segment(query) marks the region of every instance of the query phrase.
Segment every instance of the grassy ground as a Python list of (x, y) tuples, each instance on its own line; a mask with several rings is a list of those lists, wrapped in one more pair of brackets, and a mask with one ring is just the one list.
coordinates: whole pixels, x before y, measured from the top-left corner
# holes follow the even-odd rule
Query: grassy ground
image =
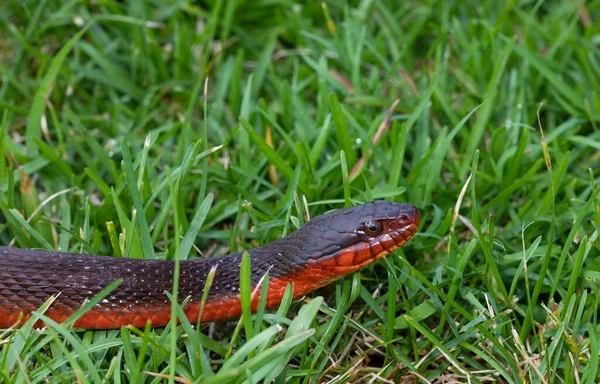
[(600, 271), (598, 173), (600, 162), (600, 0), (547, 1), (337, 1), (299, 3), (283, 0), (185, 2), (11, 0), (0, 9), (0, 218), (0, 244), (146, 258), (193, 254), (222, 254), (267, 243), (302, 225), (306, 208), (313, 216), (348, 204), (377, 199), (411, 202), (424, 213), (420, 233), (399, 252), (310, 297), (240, 324), (234, 321), (202, 326), (200, 333), (186, 324), (155, 330), (73, 331), (52, 322), (42, 333), (28, 327), (0, 333), (0, 382), (13, 383), (70, 382), (156, 383), (166, 381), (217, 383), (258, 382), (424, 382), (591, 383), (600, 381)]

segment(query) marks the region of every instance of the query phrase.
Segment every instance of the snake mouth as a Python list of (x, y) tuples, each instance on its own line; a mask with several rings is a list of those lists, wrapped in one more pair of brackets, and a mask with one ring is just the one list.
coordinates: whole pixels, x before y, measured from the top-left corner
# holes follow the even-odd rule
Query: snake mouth
[[(420, 223), (421, 215), (418, 209), (412, 205), (404, 204), (401, 208), (399, 214), (393, 219), (384, 221), (384, 233), (372, 240), (371, 245), (374, 246), (379, 242), (383, 248), (391, 252), (406, 243), (416, 232)], [(392, 250), (389, 248), (395, 248)]]

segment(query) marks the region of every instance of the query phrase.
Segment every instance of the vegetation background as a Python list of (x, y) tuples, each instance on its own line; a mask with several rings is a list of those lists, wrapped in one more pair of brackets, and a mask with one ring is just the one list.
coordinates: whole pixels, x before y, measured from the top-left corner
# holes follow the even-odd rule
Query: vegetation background
[(424, 215), (419, 234), (397, 253), (299, 302), (238, 321), (202, 325), (199, 332), (188, 323), (155, 330), (75, 331), (53, 322), (41, 333), (30, 327), (0, 332), (0, 381), (8, 383), (72, 382), (115, 383), (201, 382), (206, 383), (424, 382), (599, 383), (600, 248), (598, 244), (600, 137), (600, 1), (478, 1), (401, 1), (381, 0), (305, 2), (286, 0), (221, 1), (9, 0), (0, 9), (0, 244), (131, 257), (164, 258), (222, 254), (268, 243), (295, 229), (311, 216), (347, 205), (379, 198), (416, 204)]

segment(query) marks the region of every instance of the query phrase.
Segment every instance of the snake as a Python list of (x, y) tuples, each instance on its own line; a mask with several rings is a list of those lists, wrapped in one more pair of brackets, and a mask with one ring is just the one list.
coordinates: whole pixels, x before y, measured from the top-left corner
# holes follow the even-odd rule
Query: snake
[[(120, 280), (120, 284), (73, 323), (73, 327), (88, 329), (117, 329), (124, 326), (143, 327), (149, 322), (152, 327), (163, 327), (170, 323), (172, 300), (168, 294), (173, 291), (175, 260), (167, 260), (111, 257), (8, 247), (1, 246), (0, 251), (0, 330), (21, 325), (50, 298), (54, 299), (43, 314), (54, 321), (63, 322), (111, 283)], [(416, 233), (421, 217), (420, 212), (413, 205), (384, 201), (374, 201), (364, 204), (340, 209), (313, 218), (296, 231), (274, 242), (248, 250), (251, 268), (250, 283), (253, 290), (259, 287), (265, 275), (270, 276), (266, 292), (265, 308), (273, 308), (281, 303), (288, 285), (293, 286), (293, 298), (297, 299), (384, 257), (403, 245)], [(226, 320), (241, 316), (240, 275), (243, 251), (228, 255), (179, 260), (178, 294), (186, 317), (193, 323)], [(202, 302), (205, 285), (211, 269), (214, 277), (204, 302)], [(250, 302), (252, 313), (259, 307), (260, 295), (253, 295)], [(42, 320), (37, 320), (36, 327), (43, 327)]]

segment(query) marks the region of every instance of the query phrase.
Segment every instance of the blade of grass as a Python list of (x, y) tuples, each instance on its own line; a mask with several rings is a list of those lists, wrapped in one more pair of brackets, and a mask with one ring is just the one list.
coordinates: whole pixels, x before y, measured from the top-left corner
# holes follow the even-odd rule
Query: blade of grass
[(154, 259), (154, 248), (146, 218), (145, 212), (141, 197), (135, 178), (135, 173), (128, 146), (127, 145), (124, 140), (121, 140), (121, 149), (123, 156), (123, 161), (122, 166), (126, 177), (127, 185), (133, 201), (133, 204), (137, 213), (138, 227), (141, 239), (141, 244), (143, 252), (144, 258), (149, 259)]
[(35, 139), (41, 139), (41, 126), (44, 115), (46, 104), (49, 97), (52, 92), (56, 78), (67, 56), (76, 44), (87, 31), (95, 22), (92, 20), (87, 24), (64, 45), (61, 49), (54, 57), (48, 70), (34, 96), (31, 108), (28, 115), (26, 130), (26, 135), (27, 151), (30, 156), (34, 157), (39, 153)]

